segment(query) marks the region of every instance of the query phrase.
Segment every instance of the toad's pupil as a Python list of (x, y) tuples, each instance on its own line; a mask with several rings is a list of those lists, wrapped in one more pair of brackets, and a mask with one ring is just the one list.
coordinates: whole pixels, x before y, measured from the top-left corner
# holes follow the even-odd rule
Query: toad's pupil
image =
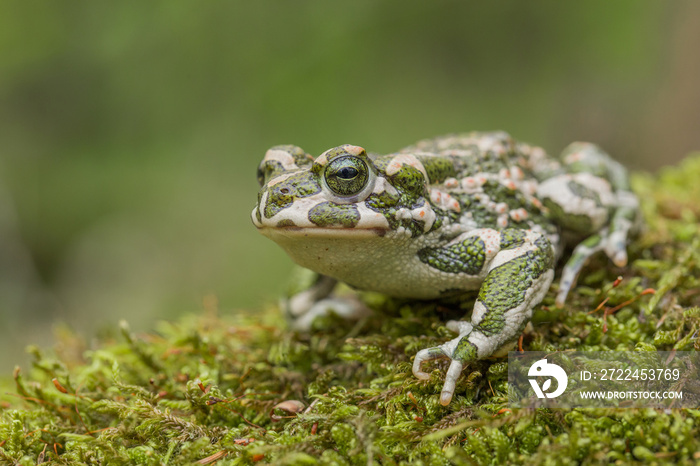
[(342, 179), (352, 179), (356, 177), (359, 173), (357, 169), (350, 167), (342, 167), (338, 172), (338, 177)]

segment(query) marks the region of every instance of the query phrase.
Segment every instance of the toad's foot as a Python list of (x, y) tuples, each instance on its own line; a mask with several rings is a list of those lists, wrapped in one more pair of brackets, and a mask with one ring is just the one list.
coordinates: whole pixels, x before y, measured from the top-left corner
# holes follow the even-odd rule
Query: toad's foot
[(626, 245), (630, 229), (634, 226), (633, 220), (628, 217), (635, 214), (631, 207), (618, 210), (610, 228), (606, 227), (577, 245), (568, 261), (563, 269), (559, 289), (555, 301), (556, 307), (562, 308), (568, 295), (574, 285), (581, 270), (591, 256), (603, 250), (610, 260), (618, 267), (624, 267), (628, 261)]
[(441, 393), (440, 402), (443, 406), (447, 406), (451, 401), (454, 394), (456, 383), (460, 376), (465, 364), (472, 360), (476, 360), (476, 347), (466, 339), (472, 333), (472, 324), (468, 322), (458, 321), (449, 321), (447, 327), (451, 330), (459, 332), (459, 336), (437, 347), (427, 348), (420, 351), (416, 354), (413, 366), (413, 373), (415, 377), (421, 380), (428, 380), (431, 375), (421, 370), (421, 366), (423, 362), (443, 358), (451, 358), (451, 363), (447, 372)]
[(330, 277), (318, 274), (313, 274), (311, 283), (304, 289), (281, 301), (280, 307), (286, 311), (286, 315), (290, 318), (292, 329), (299, 331), (310, 331), (315, 318), (334, 314), (346, 320), (358, 320), (364, 317), (371, 315), (372, 311), (361, 301), (357, 295), (350, 295), (339, 297), (332, 293), (338, 281)]
[(295, 319), (292, 323), (292, 329), (299, 331), (310, 331), (315, 318), (334, 314), (346, 320), (358, 320), (364, 317), (371, 315), (372, 311), (356, 296), (344, 296), (324, 299), (315, 303), (304, 313)]

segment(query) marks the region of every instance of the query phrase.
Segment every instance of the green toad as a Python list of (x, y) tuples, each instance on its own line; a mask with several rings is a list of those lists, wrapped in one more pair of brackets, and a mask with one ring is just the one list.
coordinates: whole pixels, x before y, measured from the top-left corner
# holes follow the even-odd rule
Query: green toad
[(447, 326), (459, 335), (442, 345), (417, 352), (412, 370), (417, 378), (428, 379), (421, 363), (442, 357), (451, 358), (440, 400), (443, 405), (449, 404), (462, 369), (468, 362), (506, 352), (516, 341), (549, 288), (554, 275), (554, 265), (565, 243), (577, 245), (563, 271), (556, 302), (562, 305), (583, 264), (594, 253), (603, 250), (618, 267), (627, 264), (626, 241), (639, 216), (637, 197), (630, 191), (625, 169), (592, 143), (572, 143), (557, 160), (548, 156), (541, 148), (516, 142), (503, 132), (449, 135), (426, 140), (389, 155), (368, 154), (361, 146), (341, 145), (315, 158), (294, 145), (276, 146), (267, 151), (258, 171), (261, 190), (251, 218), (259, 231), (279, 244), (295, 262), (320, 274), (313, 287), (289, 299), (288, 308), (300, 328), (308, 328), (313, 318), (330, 310), (349, 317), (367, 311), (358, 299), (338, 299), (331, 294), (338, 279), (359, 290), (371, 290), (395, 297), (425, 300), (446, 298), (479, 289), (470, 321), (450, 321)]

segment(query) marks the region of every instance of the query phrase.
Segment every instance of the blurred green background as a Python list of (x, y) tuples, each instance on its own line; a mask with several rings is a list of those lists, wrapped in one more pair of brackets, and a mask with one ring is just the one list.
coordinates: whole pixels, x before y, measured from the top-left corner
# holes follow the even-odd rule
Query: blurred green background
[(248, 217), (257, 195), (256, 167), (268, 146), (292, 142), (314, 154), (343, 143), (354, 143), (376, 152), (392, 151), (426, 136), (475, 129), (501, 129), (556, 153), (571, 140), (595, 140), (631, 168), (652, 170), (700, 147), (700, 2), (633, 0), (573, 2), (523, 1), (470, 2), (462, 1), (219, 1), (168, 1), (0, 2), (0, 369), (6, 374), (15, 363), (25, 362), (24, 347), (31, 342), (50, 346), (52, 325), (63, 321), (90, 341), (97, 331), (125, 318), (137, 329), (150, 329), (155, 319), (172, 319), (186, 312), (200, 312), (215, 295), (223, 312), (257, 311), (281, 294), (291, 263), (275, 245), (257, 234)]

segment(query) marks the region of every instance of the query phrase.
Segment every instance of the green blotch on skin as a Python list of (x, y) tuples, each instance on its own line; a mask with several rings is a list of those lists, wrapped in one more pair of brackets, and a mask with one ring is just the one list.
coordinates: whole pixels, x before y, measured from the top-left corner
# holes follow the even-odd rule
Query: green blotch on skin
[(393, 195), (386, 191), (383, 191), (379, 193), (372, 193), (365, 201), (365, 205), (369, 208), (377, 212), (382, 213), (388, 209), (396, 207), (399, 201), (399, 197)]
[(489, 336), (501, 333), (505, 326), (505, 320), (503, 312), (492, 311), (487, 313), (477, 327), (484, 335)]
[(266, 218), (270, 218), (284, 209), (290, 207), (293, 203), (295, 199), (307, 197), (314, 195), (320, 192), (321, 188), (311, 173), (304, 171), (300, 171), (291, 175), (283, 181), (267, 187), (263, 190), (269, 193), (264, 209), (264, 214)]
[(309, 166), (313, 163), (314, 159), (311, 155), (306, 153), (303, 149), (297, 146), (285, 146), (287, 151), (294, 159), (295, 164), (300, 168)]
[(316, 225), (322, 227), (335, 227), (352, 228), (357, 225), (360, 219), (360, 213), (354, 205), (345, 205), (328, 202), (324, 202), (317, 205), (310, 210), (308, 216), (309, 220)]
[(548, 210), (549, 208), (550, 215), (559, 225), (565, 229), (586, 234), (593, 232), (593, 225), (589, 216), (572, 214), (566, 213), (561, 206), (548, 198), (543, 200), (543, 204)]
[(601, 206), (602, 204), (599, 195), (594, 191), (582, 184), (574, 181), (569, 181), (567, 184), (568, 188), (578, 197), (586, 199), (593, 199), (597, 206)]
[(258, 182), (263, 186), (273, 178), (285, 172), (285, 170), (281, 162), (277, 160), (264, 160), (261, 164), (258, 170)]
[(290, 219), (286, 219), (278, 222), (276, 226), (277, 228), (290, 227), (294, 227), (297, 225)]
[[(513, 190), (498, 181), (492, 180), (488, 180), (484, 185), (484, 189), (489, 195), (489, 199), (496, 203), (505, 203), (510, 210), (521, 208), (527, 209), (529, 216), (536, 215), (540, 212), (519, 190)], [(511, 223), (513, 220), (509, 218)]]
[(379, 193), (372, 193), (365, 201), (365, 205), (370, 209), (383, 215), (389, 224), (389, 226), (392, 230), (396, 230), (400, 226), (398, 221), (395, 216), (400, 198), (391, 194), (386, 191)]
[(426, 181), (421, 171), (409, 165), (403, 165), (399, 171), (390, 177), (390, 183), (408, 199), (415, 199), (425, 194), (427, 191)]
[(386, 191), (382, 191), (384, 192), (371, 194), (365, 201), (365, 205), (370, 209), (383, 215), (387, 221), (391, 229), (396, 231), (399, 227), (403, 227), (411, 232), (412, 237), (418, 236), (424, 233), (424, 221), (420, 220), (410, 219), (399, 220), (395, 217), (398, 209), (403, 207), (411, 209), (419, 208), (426, 201), (422, 198), (417, 198), (412, 205), (406, 205), (402, 202), (406, 199), (401, 196), (393, 195)]
[[(258, 180), (262, 186), (264, 185), (277, 176), (287, 171), (279, 160), (264, 160), (261, 164), (258, 170)], [(303, 168), (311, 165), (314, 160), (312, 156), (304, 152), (304, 150), (297, 146), (293, 145), (278, 145), (273, 147), (269, 150), (278, 151), (282, 151), (287, 153), (293, 158), (294, 162), (298, 168)]]
[(418, 160), (422, 163), (428, 175), (430, 185), (431, 184), (442, 183), (447, 178), (456, 176), (456, 172), (455, 167), (450, 158), (442, 157), (435, 157), (417, 156)]
[(306, 171), (301, 171), (292, 175), (279, 185), (290, 187), (297, 198), (305, 198), (316, 194), (321, 191), (321, 187), (314, 177)]
[[(477, 200), (475, 198), (473, 194), (456, 194), (452, 196), (457, 199), (461, 206), (463, 212), (467, 211), (470, 213), (473, 220), (480, 228), (497, 228), (497, 216), (495, 212)], [(453, 222), (459, 221), (460, 214), (452, 211), (447, 211), (448, 218)]]
[[(373, 158), (372, 163), (378, 171), (378, 175), (385, 178), (396, 190), (397, 194), (390, 194), (386, 191), (378, 194), (371, 194), (366, 201), (367, 207), (383, 215), (387, 220), (392, 230), (403, 227), (410, 231), (413, 237), (424, 234), (424, 221), (412, 219), (397, 220), (395, 216), (397, 209), (406, 208), (411, 210), (422, 207), (426, 201), (428, 191), (424, 176), (421, 171), (413, 167), (404, 165), (397, 173), (392, 176), (386, 175), (386, 170), (391, 160), (395, 158), (395, 154)], [(430, 231), (436, 229), (434, 224)]]
[(387, 177), (386, 170), (390, 161), (395, 155), (391, 155), (389, 156), (369, 157), (372, 163), (378, 172), (382, 176)]
[(284, 193), (278, 189), (276, 190), (270, 190), (271, 194), (266, 203), (264, 209), (264, 214), (267, 219), (272, 217), (284, 209), (290, 207), (293, 203), (294, 196), (290, 193)]
[(523, 230), (510, 228), (503, 231), (501, 233), (500, 243), (501, 249), (509, 249), (515, 246), (521, 245), (527, 233)]
[(441, 211), (437, 210), (434, 209), (436, 216), (435, 220), (429, 231), (430, 232), (432, 232), (440, 229), (443, 225), (445, 221), (445, 220), (449, 218), (448, 216), (443, 214)]
[[(506, 203), (508, 210), (513, 210), (523, 208), (527, 212), (527, 216), (521, 220), (517, 221), (507, 215), (507, 226), (515, 228), (530, 228), (530, 222), (539, 225), (553, 233), (556, 231), (556, 226), (552, 225), (552, 221), (544, 215), (543, 211), (535, 205), (518, 190), (513, 191), (499, 182), (490, 180), (484, 185), (484, 189), (489, 193), (489, 200), (496, 203)], [(478, 215), (480, 210), (485, 212), (481, 216), (488, 215), (495, 220), (497, 217), (496, 213), (477, 201), (473, 200), (468, 194), (469, 202), (473, 203), (477, 212), (472, 215)]]
[(465, 362), (474, 361), (478, 359), (478, 348), (472, 343), (468, 341), (468, 336), (466, 336), (460, 340), (453, 354), (452, 358), (461, 362)]
[(273, 147), (269, 150), (278, 150), (286, 152), (294, 158), (296, 165), (300, 167), (305, 165), (309, 165), (313, 161), (313, 157), (305, 152), (301, 147), (294, 145), (278, 145)]
[(347, 150), (348, 145), (342, 145), (337, 147), (330, 149), (326, 152), (326, 157), (329, 163), (330, 162), (339, 157), (348, 156), (356, 156), (356, 154), (352, 154)]
[(419, 251), (418, 256), (421, 261), (438, 270), (449, 273), (464, 273), (470, 275), (478, 275), (481, 271), (483, 267), (485, 259), (485, 245), (482, 239), (477, 236), (473, 236), (468, 238), (461, 242), (453, 244), (449, 246), (440, 248), (426, 248)]

